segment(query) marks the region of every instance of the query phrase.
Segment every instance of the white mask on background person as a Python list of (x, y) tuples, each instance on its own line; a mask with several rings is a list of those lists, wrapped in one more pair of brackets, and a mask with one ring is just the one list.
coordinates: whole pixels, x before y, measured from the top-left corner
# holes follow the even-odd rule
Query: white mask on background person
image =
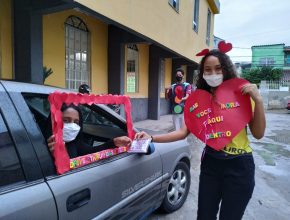
[(220, 85), (221, 83), (222, 85), (223, 79), (223, 74), (219, 74), (205, 75), (203, 73), (203, 78), (207, 83), (208, 85), (212, 87), (216, 87)]
[(65, 143), (75, 140), (75, 139), (77, 136), (80, 130), (80, 126), (75, 123), (64, 123), (63, 132), (63, 140)]

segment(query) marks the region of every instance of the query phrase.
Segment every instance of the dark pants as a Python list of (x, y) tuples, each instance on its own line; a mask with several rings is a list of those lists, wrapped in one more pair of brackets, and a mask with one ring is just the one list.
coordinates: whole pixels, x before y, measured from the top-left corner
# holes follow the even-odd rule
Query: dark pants
[(217, 159), (210, 155), (206, 154), (202, 160), (199, 186), (198, 205), (198, 220), (215, 220), (220, 206), (219, 220), (241, 220), (248, 203), (252, 195), (255, 183), (254, 177), (255, 171), (255, 166), (252, 155), (247, 155), (229, 159)]

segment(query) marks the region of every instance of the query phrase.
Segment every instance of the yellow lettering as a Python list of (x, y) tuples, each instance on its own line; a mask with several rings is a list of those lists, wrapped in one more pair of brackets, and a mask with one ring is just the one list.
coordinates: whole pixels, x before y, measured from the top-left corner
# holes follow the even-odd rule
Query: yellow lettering
[(216, 122), (220, 122), (221, 120), (221, 116), (217, 116), (219, 117), (216, 117)]
[(229, 137), (231, 136), (231, 131), (226, 131), (226, 136)]

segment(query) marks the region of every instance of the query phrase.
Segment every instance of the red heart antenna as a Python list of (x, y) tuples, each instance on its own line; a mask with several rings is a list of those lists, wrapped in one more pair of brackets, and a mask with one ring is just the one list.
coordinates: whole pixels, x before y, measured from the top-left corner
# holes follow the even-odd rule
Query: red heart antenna
[(203, 56), (207, 54), (208, 52), (209, 54), (209, 49), (203, 49), (203, 50), (196, 54), (196, 56)]
[[(227, 43), (224, 41), (220, 41), (218, 44), (218, 48), (220, 52), (225, 53), (229, 52), (232, 48), (232, 44), (231, 43)], [(203, 50), (196, 54), (196, 56), (204, 56), (209, 53), (209, 49), (203, 49)]]
[(232, 48), (232, 44), (230, 43), (225, 43), (225, 41), (222, 41), (218, 43), (218, 47), (221, 52), (225, 53), (229, 52)]

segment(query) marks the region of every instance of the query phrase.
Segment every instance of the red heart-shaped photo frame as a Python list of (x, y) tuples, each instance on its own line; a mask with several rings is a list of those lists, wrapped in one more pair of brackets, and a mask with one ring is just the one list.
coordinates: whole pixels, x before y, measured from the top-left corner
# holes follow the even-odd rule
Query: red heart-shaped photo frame
[(103, 152), (96, 153), (91, 155), (86, 155), (76, 158), (70, 159), (64, 144), (63, 139), (63, 122), (61, 108), (63, 103), (69, 104), (73, 103), (75, 105), (82, 104), (86, 104), (90, 105), (95, 104), (123, 104), (125, 111), (127, 126), (127, 132), (129, 137), (133, 139), (135, 134), (133, 129), (133, 125), (131, 115), (131, 104), (129, 96), (117, 95), (92, 95), (76, 93), (61, 93), (57, 91), (50, 94), (48, 98), (51, 108), (52, 129), (55, 136), (54, 156), (56, 169), (58, 174), (62, 174), (68, 171), (73, 167), (75, 162), (79, 166), (84, 165), (90, 163), (87, 161), (94, 161), (107, 155), (113, 155), (125, 151), (122, 147), (119, 149), (111, 150), (109, 149)]
[(220, 150), (230, 143), (235, 136), (248, 124), (252, 117), (252, 112), (250, 96), (248, 95), (243, 95), (241, 91), (241, 87), (249, 82), (241, 78), (236, 78), (225, 81), (219, 86), (215, 92), (215, 96), (204, 90), (198, 89), (193, 92), (186, 101), (184, 109), (184, 116), (186, 125), (189, 131), (206, 144), (216, 150)]

